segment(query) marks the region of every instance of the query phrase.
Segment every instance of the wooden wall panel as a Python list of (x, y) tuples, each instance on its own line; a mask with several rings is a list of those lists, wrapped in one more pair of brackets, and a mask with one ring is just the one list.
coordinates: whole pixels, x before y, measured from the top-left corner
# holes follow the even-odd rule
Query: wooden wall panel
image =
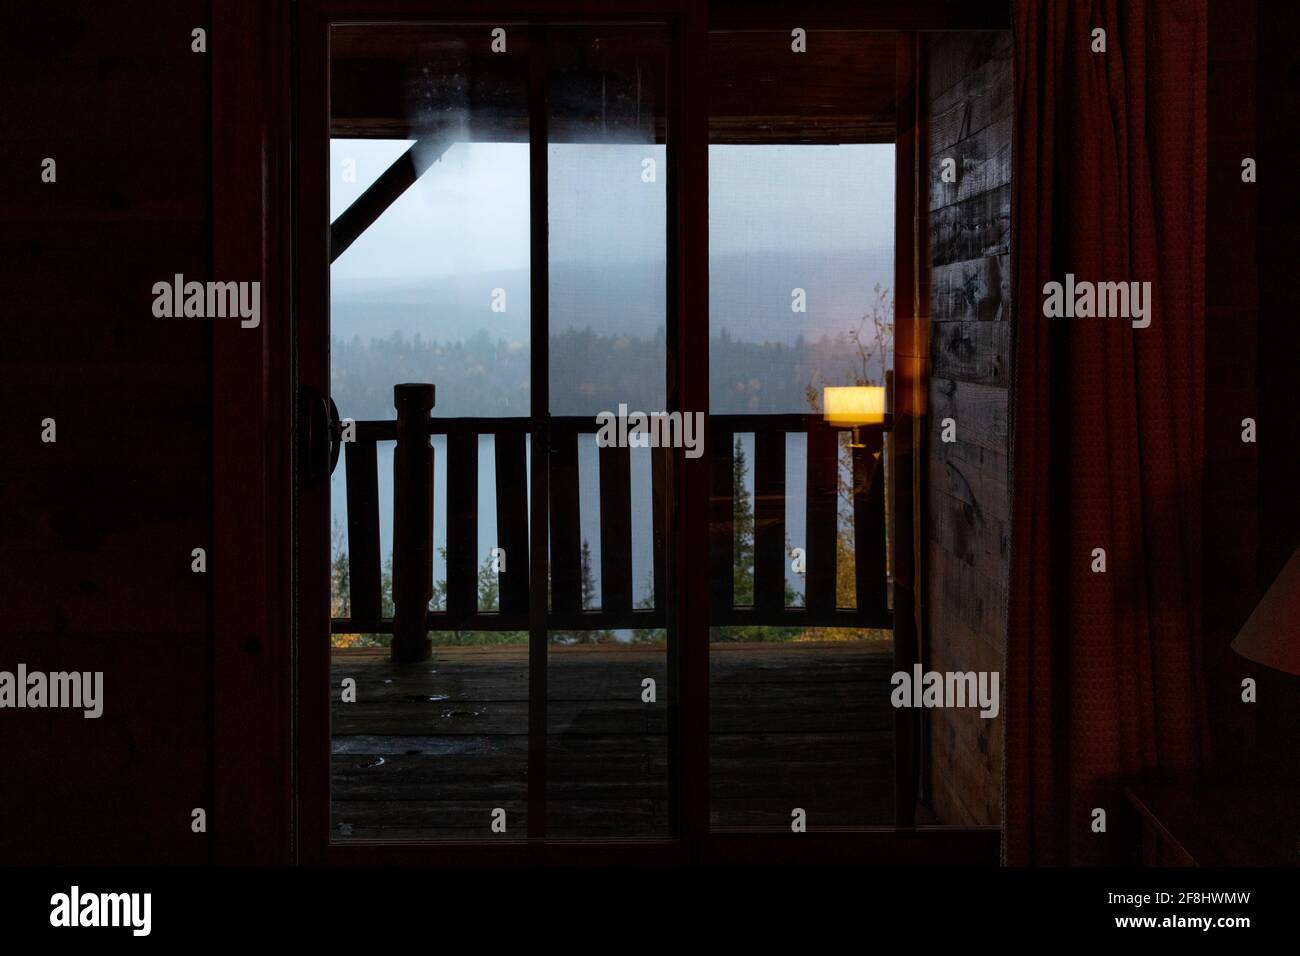
[(981, 321), (947, 321), (934, 323), (932, 340), (932, 376), (975, 384), (998, 386), (1006, 390), (1010, 379), (1010, 323)]
[(1011, 146), (1011, 116), (1006, 116), (987, 127), (942, 149), (933, 147), (930, 159), (931, 178), (930, 207), (933, 210), (982, 195), (1010, 182)]
[(1010, 254), (1004, 254), (951, 263), (934, 267), (931, 274), (932, 313), (943, 316), (943, 321), (967, 321), (1000, 322), (1009, 318), (1011, 305), (1010, 272)]
[(944, 96), (963, 84), (969, 84), (957, 96), (974, 103), (980, 97), (971, 90), (995, 92), (999, 89), (995, 76), (1005, 71), (1008, 79), (1003, 88), (1009, 95), (1012, 48), (1011, 33), (1001, 30), (984, 31), (943, 31), (928, 35), (929, 57), (927, 72), (927, 90), (931, 103), (950, 107), (952, 98)]
[(933, 96), (930, 103), (930, 133), (932, 150), (937, 153), (1003, 119), (1012, 115), (1012, 73), (1009, 67), (1010, 50), (1008, 45), (1007, 56), (989, 60), (975, 70), (965, 75), (953, 86)]
[(932, 211), (930, 219), (930, 242), (933, 265), (940, 265), (989, 256), (1009, 253), (1011, 189), (1008, 184)]
[[(1010, 41), (1006, 33), (949, 33), (932, 35), (928, 44), (929, 172), (931, 316), (927, 511), (928, 625), (924, 651), (926, 668), (941, 671), (1004, 671), (1007, 615), (1010, 521), (1008, 417), (1012, 338), (1010, 234), (1012, 119)], [(982, 719), (975, 709), (937, 709), (929, 714), (929, 803), (940, 823), (993, 825), (999, 823), (1002, 756), (1002, 716)], [(943, 183), (941, 175), (945, 157), (956, 160), (956, 182)], [(955, 424), (955, 441), (943, 441), (946, 418)]]
[[(1, 287), (5, 290), (4, 343), (0, 350), (1, 461), (6, 508), (0, 535), (0, 669), (103, 671), (104, 715), (95, 720), (64, 710), (6, 711), (0, 722), (0, 752), (11, 771), (0, 791), (0, 860), (11, 863), (200, 863), (209, 860), (209, 834), (191, 832), (191, 809), (211, 806), (210, 576), (191, 572), (191, 548), (211, 548), (212, 330), (206, 320), (154, 318), (151, 286), (178, 273), (201, 281), (211, 277), (211, 59), (190, 51), (191, 29), (210, 26), (209, 3), (179, 0), (124, 17), (119, 6), (94, 2), (29, 4), (7, 11), (0, 43), (0, 87), (5, 90), (5, 121), (0, 126)], [(57, 443), (40, 442), (41, 419), (56, 419)], [(41, 165), (46, 156), (56, 161), (56, 182), (41, 182)]]

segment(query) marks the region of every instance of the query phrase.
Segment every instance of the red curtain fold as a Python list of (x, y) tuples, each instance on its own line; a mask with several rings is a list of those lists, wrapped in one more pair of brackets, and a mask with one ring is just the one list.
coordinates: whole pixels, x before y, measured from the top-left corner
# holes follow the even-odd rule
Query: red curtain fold
[[(1012, 237), (1017, 316), (1013, 413), (1013, 513), (1006, 719), (1005, 858), (1009, 864), (1074, 864), (1118, 861), (1117, 825), (1125, 812), (1122, 782), (1146, 771), (1197, 766), (1209, 758), (1198, 659), (1200, 608), (1200, 502), (1203, 456), (1204, 348), (1206, 0), (1014, 0), (1016, 111)], [(1137, 329), (1125, 318), (1046, 318), (1043, 284), (1063, 280), (1069, 272), (1079, 281), (1151, 281), (1151, 326)], [(1108, 834), (1093, 832), (1093, 808), (1106, 809)], [(1092, 52), (1096, 28), (1105, 29), (1106, 53)], [(1092, 571), (1096, 547), (1105, 550), (1105, 573)]]

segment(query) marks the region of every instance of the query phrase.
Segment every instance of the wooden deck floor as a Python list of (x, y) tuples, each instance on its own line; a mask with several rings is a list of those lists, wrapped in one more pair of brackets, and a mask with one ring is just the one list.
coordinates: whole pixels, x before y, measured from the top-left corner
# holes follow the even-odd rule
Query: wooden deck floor
[[(394, 666), (382, 649), (334, 650), (332, 669), (332, 827), (335, 839), (501, 839), (489, 830), (493, 807), (507, 812), (507, 838), (526, 835), (528, 684), (526, 647), (436, 648), (431, 662)], [(793, 807), (806, 809), (810, 828), (893, 823), (893, 712), (888, 701), (893, 646), (882, 641), (828, 644), (713, 644), (711, 652), (711, 816), (715, 826), (788, 828)], [(672, 695), (662, 646), (579, 645), (551, 648), (548, 658), (548, 834), (575, 837), (669, 836), (667, 712)], [(349, 676), (357, 681), (357, 703), (340, 703), (341, 682)], [(658, 702), (641, 702), (642, 679), (657, 680)]]

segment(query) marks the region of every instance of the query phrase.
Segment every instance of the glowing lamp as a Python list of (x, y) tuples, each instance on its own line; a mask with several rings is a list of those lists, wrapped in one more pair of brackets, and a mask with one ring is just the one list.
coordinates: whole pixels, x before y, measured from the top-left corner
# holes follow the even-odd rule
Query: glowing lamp
[(886, 420), (886, 389), (881, 386), (853, 386), (849, 387), (825, 387), (824, 392), (824, 420), (832, 426), (851, 427), (853, 431), (852, 447), (862, 447), (859, 428), (865, 425), (884, 424)]

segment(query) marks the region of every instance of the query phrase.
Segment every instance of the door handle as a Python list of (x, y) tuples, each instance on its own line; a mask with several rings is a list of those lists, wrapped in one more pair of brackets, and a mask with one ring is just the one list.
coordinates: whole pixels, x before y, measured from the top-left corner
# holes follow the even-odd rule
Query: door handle
[(330, 444), (329, 474), (331, 477), (337, 466), (341, 451), (342, 437), (342, 427), (336, 404), (331, 395), (328, 399), (329, 411), (328, 432)]
[(300, 463), (301, 486), (304, 490), (314, 487), (332, 472), (338, 457), (339, 446), (332, 433), (334, 424), (331, 413), (337, 414), (331, 402), (310, 386), (300, 385), (298, 400), (298, 451)]

